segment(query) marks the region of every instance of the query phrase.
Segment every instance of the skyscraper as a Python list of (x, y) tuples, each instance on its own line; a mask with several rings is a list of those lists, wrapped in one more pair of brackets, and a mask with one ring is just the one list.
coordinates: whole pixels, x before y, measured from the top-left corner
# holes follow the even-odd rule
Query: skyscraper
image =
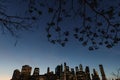
[(62, 65), (58, 65), (55, 69), (55, 74), (60, 78), (62, 71)]
[(86, 80), (91, 80), (90, 75), (90, 71), (88, 66), (86, 66), (85, 71), (86, 76)]
[(22, 65), (21, 75), (30, 75), (31, 73), (32, 68), (28, 65), (24, 65), (23, 67)]
[(39, 68), (35, 68), (33, 74), (34, 76), (38, 76), (39, 74)]
[(93, 69), (92, 80), (100, 80), (98, 73), (95, 69)]
[(50, 73), (50, 68), (48, 66), (47, 71), (47, 73)]
[(75, 67), (76, 73), (79, 71), (78, 66)]
[(74, 75), (75, 75), (75, 73), (74, 68), (71, 68), (71, 74)]
[(13, 75), (11, 80), (18, 80), (20, 77), (20, 72), (17, 68), (15, 71), (14, 69)]
[(66, 63), (64, 63), (64, 80), (68, 80), (66, 78)]
[(22, 65), (21, 75), (20, 76), (20, 80), (29, 80), (29, 79), (31, 75), (31, 73), (32, 67), (31, 67), (28, 65), (24, 65), (23, 67)]
[(106, 77), (102, 64), (100, 64), (99, 67), (101, 73), (102, 79), (103, 80), (107, 80)]
[(80, 71), (84, 71), (83, 70), (82, 64), (79, 65)]

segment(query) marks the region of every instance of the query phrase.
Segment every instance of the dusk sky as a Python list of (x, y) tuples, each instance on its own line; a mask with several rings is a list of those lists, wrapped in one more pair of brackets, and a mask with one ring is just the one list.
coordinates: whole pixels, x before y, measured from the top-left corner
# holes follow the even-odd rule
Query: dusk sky
[(99, 64), (103, 64), (103, 65), (107, 78), (112, 76), (111, 73), (116, 71), (120, 66), (120, 44), (119, 44), (114, 47), (110, 49), (108, 49), (105, 47), (100, 46), (102, 47), (100, 49), (93, 51), (89, 51), (87, 47), (84, 47), (80, 44), (82, 43), (77, 42), (77, 40), (73, 39), (70, 40), (65, 47), (63, 47), (60, 45), (56, 44), (52, 44), (49, 42), (48, 41), (46, 36), (47, 34), (44, 27), (41, 26), (46, 26), (46, 24), (45, 20), (47, 20), (46, 18), (41, 21), (39, 23), (35, 24), (35, 26), (39, 26), (41, 27), (33, 31), (23, 31), (21, 34), (19, 39), (18, 40), (17, 38), (18, 42), (16, 46), (14, 46), (15, 40), (16, 42), (16, 38), (13, 37), (8, 34), (6, 35), (0, 34), (1, 38), (0, 36), (0, 80), (10, 80), (12, 77), (13, 72), (16, 68), (17, 69), (21, 70), (22, 66), (25, 65), (30, 65), (32, 68), (32, 72), (35, 67), (39, 67), (40, 69), (40, 74), (43, 74), (47, 72), (47, 67), (50, 67), (51, 71), (54, 71), (55, 67), (60, 64), (62, 64), (65, 62), (71, 67), (75, 68), (73, 67), (80, 65), (78, 64), (82, 64), (84, 69), (85, 69), (85, 66), (89, 66), (90, 68), (91, 74), (94, 67), (100, 74), (99, 68)]
[[(85, 47), (81, 46), (79, 43), (71, 41), (67, 46), (63, 47), (62, 47), (59, 45), (54, 45), (48, 42), (46, 37), (41, 35), (41, 33), (39, 37), (37, 32), (32, 32), (34, 33), (27, 32), (27, 34), (22, 37), (19, 41), (16, 47), (14, 45), (15, 41), (14, 38), (7, 36), (1, 35), (0, 42), (1, 46), (0, 47), (0, 64), (1, 62), (0, 71), (0, 80), (9, 80), (12, 76), (14, 70), (17, 69), (21, 70), (21, 67), (26, 64), (29, 65), (34, 68), (37, 67), (41, 68), (40, 69), (40, 73), (46, 73), (47, 69), (47, 67), (50, 67), (54, 72), (54, 68), (59, 64), (63, 64), (65, 61), (70, 67), (74, 67), (79, 65), (80, 64), (84, 65), (82, 66), (84, 67), (88, 65), (90, 68), (91, 69), (96, 68), (99, 72), (99, 64), (103, 64), (107, 77), (110, 76), (112, 76), (111, 73), (116, 71), (117, 67), (118, 69), (120, 65), (119, 61), (120, 61), (119, 55), (120, 57), (119, 49), (120, 49), (119, 45), (111, 49), (102, 48), (98, 50), (94, 51), (90, 51)], [(92, 73), (92, 70), (91, 71)]]

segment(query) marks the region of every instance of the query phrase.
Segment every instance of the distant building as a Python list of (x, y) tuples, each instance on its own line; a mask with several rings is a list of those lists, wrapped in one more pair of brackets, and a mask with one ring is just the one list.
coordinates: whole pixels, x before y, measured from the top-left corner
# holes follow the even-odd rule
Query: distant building
[(99, 65), (99, 66), (102, 78), (102, 80), (107, 80), (106, 77), (102, 64)]
[[(75, 68), (74, 70), (74, 68), (70, 68), (70, 67), (65, 64), (67, 63), (64, 63), (64, 67), (62, 64), (57, 66), (55, 69), (55, 74), (52, 70), (51, 72), (49, 66), (47, 69), (47, 73), (43, 74), (45, 75), (40, 75), (40, 70), (39, 68), (35, 68), (32, 75), (31, 74), (32, 67), (31, 67), (28, 65), (26, 65), (22, 66), (21, 73), (18, 69), (14, 70), (13, 75), (11, 80), (100, 80), (100, 78), (96, 70), (94, 69), (93, 68), (93, 73), (94, 74), (90, 75), (90, 71), (88, 66), (85, 67), (85, 70), (83, 70), (83, 68), (82, 64), (79, 65), (79, 69), (77, 65)], [(102, 65), (99, 65), (100, 70), (101, 74), (102, 80), (107, 80), (105, 74), (104, 70)]]
[(22, 68), (20, 76), (20, 80), (30, 80), (31, 76), (31, 73), (32, 67), (28, 66), (30, 65), (25, 65), (23, 66), (22, 67)]
[(60, 79), (61, 76), (63, 71), (63, 66), (61, 65), (63, 64), (59, 65), (55, 68), (55, 73), (58, 79)]
[(33, 74), (33, 76), (39, 76), (39, 68), (35, 68)]
[(28, 77), (31, 73), (32, 68), (28, 65), (24, 65), (23, 67), (22, 65), (21, 75), (25, 75), (26, 76), (27, 75)]
[(100, 80), (98, 73), (95, 69), (93, 69), (92, 80)]
[(86, 76), (86, 80), (91, 80), (90, 75), (90, 71), (88, 66), (86, 66), (85, 71)]
[(13, 75), (11, 80), (19, 80), (20, 76), (20, 72), (17, 68), (15, 71), (14, 69)]

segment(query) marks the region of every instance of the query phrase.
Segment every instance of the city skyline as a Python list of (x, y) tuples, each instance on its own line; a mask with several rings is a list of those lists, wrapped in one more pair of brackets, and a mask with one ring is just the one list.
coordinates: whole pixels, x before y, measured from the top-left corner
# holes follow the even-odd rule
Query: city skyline
[(27, 65), (23, 65), (21, 69), (22, 70), (16, 69), (14, 70), (13, 73), (11, 80), (80, 80), (78, 79), (83, 80), (109, 80), (106, 76), (103, 65), (101, 64), (99, 64), (99, 70), (100, 74), (99, 75), (98, 71), (94, 68), (93, 67), (91, 72), (89, 66), (85, 66), (85, 68), (81, 65), (83, 64), (79, 64), (79, 66), (75, 66), (74, 68), (68, 67), (70, 66), (65, 63), (67, 62), (64, 62), (64, 64), (57, 65), (54, 70), (55, 71), (51, 71), (49, 66), (48, 68), (47, 66), (47, 69), (45, 73), (43, 74), (41, 74), (41, 68), (37, 67), (33, 68), (31, 66)]
[[(115, 77), (110, 73), (115, 72), (116, 72), (116, 69), (120, 68), (120, 62), (119, 64), (120, 58), (120, 43), (116, 44), (114, 47), (109, 49), (103, 46), (99, 46), (101, 47), (97, 50), (91, 51), (88, 50), (88, 47), (85, 47), (79, 42), (71, 36), (70, 35), (69, 43), (68, 41), (64, 48), (61, 45), (57, 44), (51, 44), (48, 40), (46, 30), (46, 22), (49, 21), (50, 16), (49, 18), (47, 14), (48, 13), (42, 13), (46, 15), (44, 15), (40, 17), (40, 21), (37, 21), (33, 26), (32, 30), (28, 31), (24, 30), (20, 32), (18, 31), (19, 35), (20, 34), (18, 38), (13, 37), (7, 30), (6, 33), (7, 34), (0, 32), (0, 80), (10, 80), (12, 76), (14, 69), (18, 69), (21, 70), (21, 66), (25, 65), (26, 64), (32, 66), (33, 68), (38, 67), (42, 68), (41, 69), (41, 74), (43, 74), (47, 71), (47, 67), (50, 67), (53, 72), (56, 66), (56, 65), (61, 64), (65, 62), (71, 67), (75, 67), (76, 65), (81, 64), (84, 66), (82, 67), (88, 66), (90, 67), (90, 71), (92, 71), (92, 68), (96, 68), (97, 71), (99, 71), (98, 65), (101, 64), (105, 67), (104, 68), (107, 78)], [(12, 3), (7, 6), (9, 6), (8, 10), (8, 14), (18, 14), (22, 15), (22, 13), (21, 13), (26, 5), (20, 1), (24, 1), (22, 0), (12, 0), (10, 2)], [(78, 19), (75, 18), (74, 20), (66, 20), (65, 23), (61, 24), (62, 25), (67, 29), (67, 28), (73, 30), (77, 26), (79, 26), (79, 22)], [(116, 1), (110, 0), (108, 1), (110, 1), (114, 3), (118, 3), (120, 1), (118, 0), (114, 0)], [(107, 0), (105, 1), (106, 3), (107, 1)], [(38, 28), (33, 28), (36, 27)], [(28, 0), (24, 0), (26, 1)]]

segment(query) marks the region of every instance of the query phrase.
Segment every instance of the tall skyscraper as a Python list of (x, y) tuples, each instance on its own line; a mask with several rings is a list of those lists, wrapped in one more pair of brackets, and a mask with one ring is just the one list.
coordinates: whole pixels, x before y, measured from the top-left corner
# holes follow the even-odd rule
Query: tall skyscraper
[(92, 80), (100, 80), (98, 73), (95, 69), (93, 69)]
[(66, 71), (68, 74), (69, 70), (69, 66), (66, 66)]
[(80, 71), (84, 71), (83, 70), (82, 64), (79, 65)]
[(35, 68), (33, 74), (33, 76), (38, 76), (39, 74), (39, 68)]
[(50, 73), (50, 68), (48, 66), (47, 71), (47, 73)]
[(66, 78), (66, 63), (64, 63), (64, 80), (68, 80)]
[(15, 71), (14, 69), (13, 75), (11, 80), (18, 80), (20, 77), (20, 72), (17, 68)]
[(79, 71), (78, 66), (75, 67), (76, 73)]
[(88, 66), (86, 66), (85, 71), (86, 76), (86, 80), (91, 80), (90, 75), (90, 71)]
[(102, 79), (103, 80), (107, 80), (106, 77), (102, 64), (100, 64), (99, 67), (101, 73)]
[(62, 71), (62, 67), (63, 66), (59, 65), (55, 68), (55, 74), (60, 78)]
[(27, 75), (26, 76), (31, 74), (31, 72), (32, 68), (28, 65), (23, 65), (25, 66), (22, 66), (21, 74), (23, 75)]
[(75, 75), (75, 73), (74, 68), (71, 68), (71, 74), (74, 75)]
[(22, 65), (21, 75), (20, 76), (20, 80), (29, 80), (29, 79), (31, 75), (31, 73), (32, 67), (31, 67), (28, 65), (24, 65), (23, 67)]
[(63, 65), (61, 63), (61, 70), (63, 73)]

